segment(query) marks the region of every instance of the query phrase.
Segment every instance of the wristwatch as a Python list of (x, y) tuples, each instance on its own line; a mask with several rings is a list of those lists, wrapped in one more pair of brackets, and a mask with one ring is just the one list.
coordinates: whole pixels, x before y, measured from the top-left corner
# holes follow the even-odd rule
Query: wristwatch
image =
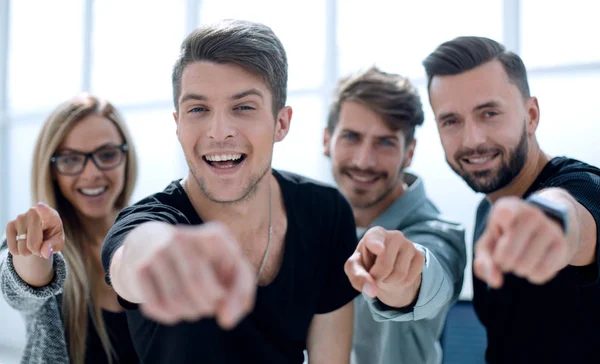
[(530, 204), (536, 207), (541, 209), (548, 217), (559, 223), (562, 229), (564, 234), (567, 235), (568, 231), (568, 211), (566, 207), (562, 205), (556, 203), (536, 194), (531, 194), (525, 201)]

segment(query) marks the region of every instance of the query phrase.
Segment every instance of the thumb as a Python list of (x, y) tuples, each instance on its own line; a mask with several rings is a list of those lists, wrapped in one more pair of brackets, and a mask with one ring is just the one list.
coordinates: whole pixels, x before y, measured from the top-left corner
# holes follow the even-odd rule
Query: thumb
[(351, 284), (352, 284), (353, 288), (360, 292), (364, 293), (371, 297), (375, 297), (377, 294), (376, 286), (374, 278), (369, 273), (363, 264), (360, 251), (356, 251), (347, 261), (344, 267), (345, 272), (348, 277)]
[(63, 250), (64, 248), (64, 234), (61, 232), (60, 234), (56, 234), (52, 236), (45, 240), (40, 248), (40, 253), (45, 259), (49, 259), (53, 254)]

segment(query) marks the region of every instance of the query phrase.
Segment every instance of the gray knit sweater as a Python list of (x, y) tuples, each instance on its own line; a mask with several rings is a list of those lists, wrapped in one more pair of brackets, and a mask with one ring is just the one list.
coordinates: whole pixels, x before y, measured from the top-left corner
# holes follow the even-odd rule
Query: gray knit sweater
[(55, 275), (52, 280), (47, 286), (36, 288), (29, 285), (20, 278), (14, 268), (12, 256), (9, 252), (5, 240), (0, 246), (0, 288), (4, 297), (9, 305), (20, 312), (25, 322), (26, 328), (26, 344), (21, 362), (25, 364), (68, 364), (69, 362), (60, 306), (63, 286), (67, 273), (65, 261), (61, 253), (54, 254), (53, 263)]

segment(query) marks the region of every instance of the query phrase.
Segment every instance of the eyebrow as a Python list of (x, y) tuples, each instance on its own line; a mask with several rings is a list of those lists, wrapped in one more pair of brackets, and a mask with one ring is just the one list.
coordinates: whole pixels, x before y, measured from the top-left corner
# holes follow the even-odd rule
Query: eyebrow
[(473, 110), (476, 111), (492, 107), (496, 107), (500, 106), (500, 103), (497, 101), (492, 100), (482, 104), (476, 106)]
[(341, 128), (340, 134), (351, 134), (360, 135), (362, 134), (358, 132), (350, 129), (344, 128), (342, 130)]
[[(388, 134), (386, 135), (381, 135), (373, 136), (377, 139), (380, 140), (384, 140), (391, 139), (398, 140), (401, 138), (397, 135), (393, 134)], [(350, 133), (360, 135), (362, 135), (362, 133), (349, 129), (345, 128), (340, 132), (345, 133)]]
[(401, 139), (400, 138), (398, 135), (384, 135), (380, 136), (375, 137), (380, 140), (387, 140), (392, 139), (397, 141)]
[(206, 101), (207, 99), (207, 97), (203, 95), (191, 93), (187, 93), (189, 94), (186, 94), (181, 97), (180, 104), (182, 104), (187, 101), (191, 100), (200, 101)]
[(236, 94), (231, 97), (232, 100), (238, 100), (251, 95), (255, 95), (262, 99), (264, 99), (264, 97), (262, 93), (257, 89), (253, 88), (240, 92)]
[[(473, 111), (477, 111), (488, 108), (492, 107), (496, 107), (500, 106), (500, 102), (493, 100), (478, 105), (473, 108)], [(443, 120), (450, 117), (456, 117), (458, 114), (454, 112), (450, 112), (448, 113), (444, 113), (439, 116), (438, 120)]]
[[(263, 99), (264, 99), (262, 92), (254, 88), (253, 88), (234, 94), (231, 98), (231, 100), (238, 100), (251, 95), (255, 95)], [(181, 105), (185, 102), (190, 100), (199, 101), (207, 101), (208, 97), (204, 96), (204, 95), (192, 93), (188, 93), (183, 96), (180, 101)]]
[[(97, 152), (98, 151), (104, 148), (111, 147), (120, 147), (123, 143), (120, 144), (112, 142), (108, 142), (108, 143), (103, 144), (91, 151), (89, 153)], [(55, 154), (66, 153), (64, 152), (71, 153), (81, 153), (85, 154), (89, 152), (87, 152), (70, 148), (62, 148), (58, 150), (57, 150)]]

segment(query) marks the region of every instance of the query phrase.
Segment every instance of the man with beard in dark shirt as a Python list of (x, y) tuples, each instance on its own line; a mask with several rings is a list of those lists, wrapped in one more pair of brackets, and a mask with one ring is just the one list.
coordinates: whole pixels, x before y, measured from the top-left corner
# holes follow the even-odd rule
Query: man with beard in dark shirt
[(600, 299), (598, 242), (600, 222), (600, 170), (583, 162), (565, 157), (551, 157), (541, 150), (535, 135), (540, 118), (538, 100), (530, 95), (525, 66), (520, 58), (493, 40), (479, 37), (460, 37), (439, 46), (423, 63), (427, 74), (430, 100), (447, 160), (450, 166), (474, 191), (486, 194), (477, 211), (474, 241), (474, 306), (479, 318), (487, 330), (488, 344), (486, 359), (489, 363), (600, 363), (596, 346), (600, 341)]

